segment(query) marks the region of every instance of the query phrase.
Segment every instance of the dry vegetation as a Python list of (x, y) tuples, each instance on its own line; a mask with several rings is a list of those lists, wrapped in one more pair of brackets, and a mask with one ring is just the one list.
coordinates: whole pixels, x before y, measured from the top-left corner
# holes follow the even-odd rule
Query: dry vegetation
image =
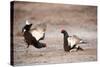
[[(40, 64), (57, 63), (61, 63), (78, 62), (95, 61), (97, 60), (97, 51), (96, 53), (97, 45), (97, 13), (96, 15), (97, 10), (96, 6), (88, 6), (74, 5), (58, 4), (40, 3), (35, 3), (19, 2), (15, 2), (14, 9), (14, 64), (17, 65), (29, 65)], [(25, 20), (28, 19), (33, 25), (33, 26), (39, 23), (43, 23), (47, 24), (46, 36), (44, 42), (48, 43), (47, 44), (47, 47), (42, 49), (37, 49), (32, 46), (31, 46), (28, 48), (26, 48), (26, 44), (23, 39), (23, 37), (21, 31), (22, 28), (25, 24)], [(61, 29), (66, 29), (70, 35), (72, 35), (74, 34), (82, 38), (88, 42), (87, 44), (82, 44), (81, 46), (85, 49), (84, 51), (80, 51), (76, 52), (74, 51), (70, 53), (68, 53), (64, 52), (63, 47), (63, 35), (60, 33)]]

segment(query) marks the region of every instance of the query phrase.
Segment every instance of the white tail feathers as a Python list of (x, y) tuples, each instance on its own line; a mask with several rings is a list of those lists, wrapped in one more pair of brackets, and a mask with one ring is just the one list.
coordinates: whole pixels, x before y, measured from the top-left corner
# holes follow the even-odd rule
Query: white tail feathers
[(30, 24), (28, 20), (26, 20), (26, 25), (30, 25)]
[(81, 40), (80, 39), (80, 43), (87, 43), (87, 41)]
[(80, 39), (80, 43), (83, 43), (85, 41), (81, 40)]
[(43, 37), (44, 32), (39, 30), (32, 30), (31, 32), (32, 36), (33, 36), (37, 39), (35, 40), (39, 40), (42, 36)]
[(87, 42), (79, 38), (78, 36), (74, 35), (73, 36), (69, 36), (68, 39), (68, 43), (71, 47), (78, 44), (82, 44), (85, 43), (83, 44), (87, 43)]

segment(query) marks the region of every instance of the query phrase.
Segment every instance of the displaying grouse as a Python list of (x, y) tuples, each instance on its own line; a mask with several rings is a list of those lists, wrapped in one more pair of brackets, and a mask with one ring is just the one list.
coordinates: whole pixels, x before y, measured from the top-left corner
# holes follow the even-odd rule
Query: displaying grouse
[(83, 43), (87, 43), (85, 42), (81, 39), (75, 35), (71, 36), (69, 36), (66, 30), (62, 30), (61, 32), (64, 36), (64, 51), (67, 51), (68, 52), (73, 49), (77, 49), (77, 51), (80, 50), (84, 51), (82, 50), (84, 49), (80, 47), (79, 44)]
[(46, 44), (44, 43), (39, 42), (39, 40), (37, 40), (35, 36), (33, 36), (30, 30), (32, 25), (33, 24), (28, 23), (28, 21), (26, 21), (26, 24), (22, 29), (23, 34), (25, 41), (27, 44), (28, 46), (27, 47), (28, 49), (29, 45), (32, 45), (37, 48), (41, 48), (46, 47)]

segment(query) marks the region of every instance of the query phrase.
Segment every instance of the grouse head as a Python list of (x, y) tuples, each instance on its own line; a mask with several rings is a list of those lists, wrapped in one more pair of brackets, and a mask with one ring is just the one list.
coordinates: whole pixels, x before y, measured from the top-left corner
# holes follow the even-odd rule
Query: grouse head
[(61, 33), (66, 33), (66, 30), (62, 29), (64, 30), (61, 30)]
[(32, 25), (32, 24), (27, 21), (29, 20), (26, 20), (26, 25), (23, 27), (22, 32), (29, 31)]
[(61, 32), (63, 34), (67, 36), (69, 36), (66, 30), (62, 29)]

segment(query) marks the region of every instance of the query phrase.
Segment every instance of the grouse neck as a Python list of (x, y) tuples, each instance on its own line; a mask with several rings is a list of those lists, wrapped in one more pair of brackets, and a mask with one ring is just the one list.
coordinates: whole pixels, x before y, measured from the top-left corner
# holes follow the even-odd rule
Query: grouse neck
[(64, 35), (63, 39), (64, 41), (64, 45), (66, 42), (68, 37), (69, 37), (67, 32), (64, 32), (63, 35)]
[(69, 36), (67, 32), (65, 32), (64, 35), (64, 37), (68, 38)]
[(63, 46), (64, 44), (63, 48), (64, 46), (64, 51), (65, 51), (69, 52), (70, 48), (68, 45), (68, 37), (70, 37), (66, 34), (64, 34), (64, 38), (63, 36), (64, 40)]
[(65, 44), (69, 36), (64, 34), (64, 42)]

